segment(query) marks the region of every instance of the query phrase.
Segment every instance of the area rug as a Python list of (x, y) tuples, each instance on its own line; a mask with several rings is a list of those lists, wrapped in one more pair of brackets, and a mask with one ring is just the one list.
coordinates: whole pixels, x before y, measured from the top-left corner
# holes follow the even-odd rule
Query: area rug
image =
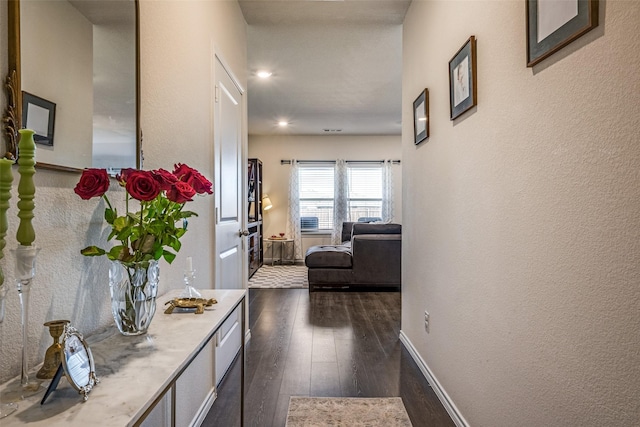
[(333, 426), (339, 427), (363, 426), (408, 427), (412, 425), (402, 401), (401, 397), (385, 398), (320, 398), (291, 396), (289, 404), (286, 427), (302, 427)]
[(308, 288), (307, 267), (303, 265), (276, 265), (277, 266), (262, 265), (248, 281), (248, 288), (287, 288), (291, 289), (296, 288)]

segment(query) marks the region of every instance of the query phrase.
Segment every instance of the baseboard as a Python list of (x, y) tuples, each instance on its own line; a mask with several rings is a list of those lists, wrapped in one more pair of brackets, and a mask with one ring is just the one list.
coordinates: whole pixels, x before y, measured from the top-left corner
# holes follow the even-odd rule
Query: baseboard
[(408, 351), (424, 376), (429, 383), (455, 424), (459, 427), (469, 427), (468, 423), (460, 413), (458, 409), (436, 378), (420, 355), (417, 350), (408, 337), (403, 331), (400, 331), (400, 340)]
[(216, 387), (214, 387), (209, 393), (207, 397), (199, 409), (197, 415), (192, 422), (191, 427), (200, 427), (203, 423), (217, 397)]

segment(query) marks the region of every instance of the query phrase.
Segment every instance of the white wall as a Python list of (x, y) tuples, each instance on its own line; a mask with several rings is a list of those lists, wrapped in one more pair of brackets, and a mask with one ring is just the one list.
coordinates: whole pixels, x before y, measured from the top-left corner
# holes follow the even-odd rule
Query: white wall
[[(281, 164), (281, 160), (293, 159), (300, 160), (376, 160), (389, 159), (400, 160), (402, 153), (401, 140), (400, 136), (303, 136), (281, 135), (250, 135), (249, 140), (249, 158), (257, 157), (263, 162), (263, 193), (268, 194), (274, 206), (263, 214), (264, 236), (278, 235), (279, 232), (285, 232), (288, 212), (288, 195), (290, 166)], [(401, 222), (402, 216), (402, 164), (393, 166), (395, 203), (394, 222)], [(323, 240), (316, 237), (303, 244), (303, 255), (308, 246), (316, 244), (330, 243), (330, 237)]]
[[(144, 135), (143, 145), (146, 169), (160, 168), (171, 169), (174, 163), (181, 162), (197, 168), (209, 178), (213, 177), (211, 88), (214, 48), (222, 54), (246, 88), (246, 24), (236, 1), (149, 1), (141, 1), (141, 75), (142, 95), (141, 116)], [(32, 366), (42, 361), (46, 347), (51, 344), (51, 338), (41, 323), (53, 319), (68, 318), (85, 336), (113, 322), (110, 311), (108, 283), (108, 264), (105, 258), (85, 258), (79, 254), (80, 248), (103, 241), (107, 232), (103, 218), (104, 206), (94, 201), (83, 201), (72, 191), (80, 175), (38, 169), (35, 176), (36, 187), (34, 227), (36, 231), (36, 244), (43, 249), (38, 258), (38, 271), (33, 287), (29, 334), (32, 345), (29, 352)], [(185, 258), (193, 255), (193, 263), (198, 272), (198, 287), (207, 288), (214, 276), (210, 250), (214, 242), (213, 229), (212, 196), (198, 199), (189, 207), (201, 216), (190, 221), (190, 231), (182, 238), (183, 246), (173, 265), (161, 263), (160, 292), (183, 287), (182, 274)], [(18, 225), (16, 204), (18, 173), (14, 167), (14, 184), (9, 215), (9, 230), (4, 259), (0, 260), (10, 286), (7, 302), (7, 318), (0, 325), (0, 383), (20, 373), (20, 314), (18, 296), (12, 283), (14, 258), (7, 250), (16, 246), (14, 236)], [(7, 67), (6, 37), (1, 30), (0, 71), (4, 79)], [(5, 29), (7, 0), (0, 0), (0, 21)], [(109, 195), (112, 202), (121, 201), (123, 193), (115, 188)], [(0, 96), (0, 108), (5, 111), (5, 96)]]
[[(526, 67), (525, 1), (414, 1), (405, 18), (403, 66), (403, 271), (402, 328), (470, 426), (631, 426), (640, 424), (640, 239), (640, 102), (640, 45), (636, 36), (640, 13), (639, 1), (601, 1), (601, 26), (533, 69)], [(453, 122), (449, 120), (447, 63), (471, 34), (478, 39), (478, 108)], [(416, 148), (412, 140), (412, 102), (426, 86), (430, 91), (431, 138)], [(425, 308), (430, 312), (431, 328), (426, 334), (423, 324)]]

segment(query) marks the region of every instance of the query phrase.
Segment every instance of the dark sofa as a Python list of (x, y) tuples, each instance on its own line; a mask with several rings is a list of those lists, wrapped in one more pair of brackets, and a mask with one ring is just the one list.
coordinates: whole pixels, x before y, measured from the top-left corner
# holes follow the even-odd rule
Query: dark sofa
[(392, 288), (399, 289), (401, 284), (401, 224), (385, 224), (344, 222), (342, 232), (343, 245), (329, 245), (313, 246), (308, 249), (305, 258), (305, 264), (308, 268), (309, 292), (322, 288), (347, 288), (351, 289), (372, 288)]

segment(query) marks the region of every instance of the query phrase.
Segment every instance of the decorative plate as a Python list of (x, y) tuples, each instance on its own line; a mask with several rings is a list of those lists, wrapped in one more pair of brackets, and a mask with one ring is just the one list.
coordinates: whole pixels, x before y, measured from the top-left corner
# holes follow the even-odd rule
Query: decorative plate
[(195, 309), (194, 314), (200, 314), (204, 313), (204, 307), (207, 306), (207, 307), (217, 303), (217, 301), (213, 298), (209, 299), (201, 298), (175, 298), (171, 300), (166, 302), (165, 305), (169, 304), (170, 306), (165, 310), (165, 314), (171, 314), (175, 308), (191, 309)]

